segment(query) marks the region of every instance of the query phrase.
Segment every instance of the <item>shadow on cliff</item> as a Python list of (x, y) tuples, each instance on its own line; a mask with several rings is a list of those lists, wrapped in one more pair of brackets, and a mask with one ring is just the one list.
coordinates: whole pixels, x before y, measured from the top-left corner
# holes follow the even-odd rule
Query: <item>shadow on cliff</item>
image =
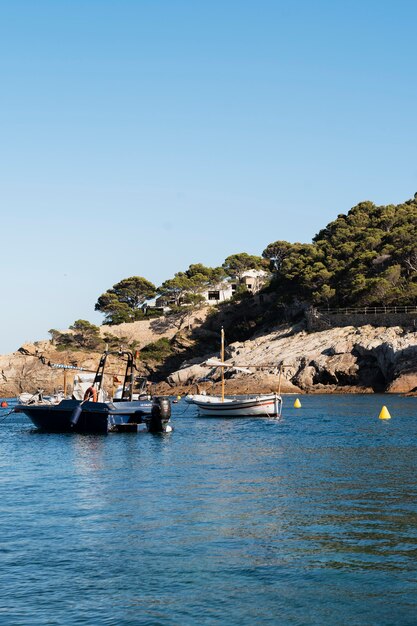
[(358, 381), (361, 386), (372, 388), (374, 392), (379, 393), (386, 391), (389, 386), (397, 377), (407, 374), (413, 374), (417, 372), (417, 349), (415, 345), (398, 350), (385, 350), (383, 345), (376, 347), (365, 353), (362, 351), (359, 353), (354, 350), (353, 355), (356, 352), (358, 368)]
[[(272, 306), (255, 297), (249, 296), (244, 298), (239, 302), (226, 302), (212, 310), (204, 321), (197, 320), (188, 327), (186, 317), (181, 325), (178, 318), (170, 323), (169, 318), (165, 323), (180, 326), (177, 334), (171, 341), (172, 353), (159, 364), (146, 364), (150, 370), (152, 379), (156, 382), (163, 380), (172, 372), (178, 370), (183, 363), (191, 364), (220, 353), (220, 329), (224, 327), (226, 345), (237, 341), (242, 342), (251, 338), (256, 334), (266, 334), (276, 325), (289, 320), (288, 313), (281, 307)], [(291, 321), (297, 321), (297, 316), (291, 315)], [(163, 324), (160, 320), (155, 320), (155, 325)], [(302, 315), (297, 315), (300, 320)]]

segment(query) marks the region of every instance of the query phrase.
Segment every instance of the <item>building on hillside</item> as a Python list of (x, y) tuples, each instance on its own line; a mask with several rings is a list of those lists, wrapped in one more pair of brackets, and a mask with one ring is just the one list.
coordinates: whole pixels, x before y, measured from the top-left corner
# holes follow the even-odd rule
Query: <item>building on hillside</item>
[(240, 283), (245, 285), (248, 291), (254, 294), (260, 291), (266, 283), (270, 273), (264, 270), (249, 270), (244, 273), (241, 279)]
[(239, 286), (245, 286), (249, 293), (255, 294), (260, 291), (265, 284), (269, 274), (263, 270), (248, 270), (238, 279), (226, 279), (217, 285), (204, 290), (201, 293), (206, 303), (210, 305), (213, 305), (230, 300), (237, 290)]
[[(201, 291), (200, 294), (204, 298), (204, 302), (209, 305), (215, 305), (230, 300), (237, 290), (239, 286), (245, 286), (249, 293), (255, 294), (260, 291), (265, 284), (270, 273), (263, 270), (246, 270), (239, 279), (226, 279), (215, 285)], [(158, 307), (169, 308), (169, 304), (173, 304), (173, 300), (169, 300), (162, 296), (156, 299), (155, 304)]]

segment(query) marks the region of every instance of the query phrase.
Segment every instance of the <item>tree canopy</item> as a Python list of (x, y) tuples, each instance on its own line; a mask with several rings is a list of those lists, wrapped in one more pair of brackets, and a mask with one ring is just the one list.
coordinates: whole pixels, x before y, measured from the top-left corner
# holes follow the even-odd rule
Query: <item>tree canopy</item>
[(417, 198), (398, 205), (377, 206), (371, 202), (362, 202), (351, 209), (347, 215), (341, 214), (314, 237), (312, 245), (279, 241), (269, 244), (263, 253), (263, 257), (273, 261), (275, 270), (274, 287), (281, 301), (304, 300), (320, 306), (368, 306), (400, 304), (415, 304), (417, 293)]
[(263, 258), (255, 255), (250, 255), (247, 253), (244, 252), (231, 255), (226, 258), (222, 266), (227, 275), (232, 278), (241, 279), (247, 270), (258, 269), (265, 269), (268, 265)]
[(146, 301), (154, 297), (156, 293), (156, 289), (155, 285), (146, 279), (140, 276), (135, 276), (121, 280), (99, 297), (95, 305), (95, 309), (105, 314), (105, 324), (118, 324), (124, 322), (132, 322), (142, 317), (143, 313), (140, 308)]
[(105, 323), (110, 324), (134, 321), (144, 316), (140, 306), (158, 293), (173, 307), (196, 306), (203, 300), (202, 292), (207, 289), (219, 289), (227, 278), (240, 282), (246, 271), (254, 269), (270, 269), (274, 276), (269, 290), (275, 290), (279, 303), (304, 302), (320, 306), (370, 306), (400, 304), (415, 304), (417, 293), (417, 193), (414, 198), (398, 205), (378, 206), (369, 201), (359, 203), (346, 214), (340, 214), (316, 235), (311, 243), (292, 243), (278, 239), (269, 244), (262, 253), (262, 257), (242, 252), (228, 256), (221, 267), (209, 268), (200, 263), (192, 264), (185, 270), (164, 281), (158, 289), (149, 281), (139, 275), (124, 279), (98, 297), (95, 309), (105, 314)]
[(55, 329), (49, 330), (53, 343), (60, 349), (77, 350), (93, 350), (102, 349), (104, 343), (100, 336), (99, 327), (85, 320), (80, 319), (75, 321), (69, 328), (72, 332), (61, 332)]
[(207, 267), (201, 264), (193, 264), (184, 272), (177, 272), (173, 278), (164, 281), (157, 291), (159, 295), (176, 306), (185, 305), (198, 305), (205, 299), (200, 295), (203, 290), (217, 285), (225, 278), (225, 273), (222, 267), (213, 268)]
[(270, 261), (270, 268), (273, 272), (279, 270), (281, 266), (283, 261), (288, 255), (291, 251), (292, 245), (286, 241), (279, 240), (268, 245), (266, 249), (263, 251), (262, 256)]

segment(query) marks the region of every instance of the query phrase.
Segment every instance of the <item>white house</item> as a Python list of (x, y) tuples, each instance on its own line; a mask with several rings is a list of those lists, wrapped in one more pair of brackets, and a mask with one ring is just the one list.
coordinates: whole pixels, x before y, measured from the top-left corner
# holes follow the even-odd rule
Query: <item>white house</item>
[[(230, 300), (236, 291), (239, 285), (245, 285), (247, 289), (250, 293), (255, 294), (260, 291), (265, 284), (269, 275), (268, 271), (251, 269), (244, 272), (240, 278), (233, 279), (229, 278), (224, 280), (217, 284), (201, 291), (200, 294), (204, 299), (205, 303), (209, 305), (215, 305)], [(163, 296), (159, 296), (155, 302), (155, 306), (165, 311), (169, 311), (169, 305), (175, 302)]]
[(243, 273), (240, 279), (226, 279), (217, 285), (202, 291), (201, 294), (204, 298), (206, 303), (210, 305), (214, 305), (231, 299), (239, 285), (246, 285), (247, 290), (251, 293), (255, 294), (263, 287), (266, 282), (268, 276), (268, 272), (261, 270), (256, 270), (252, 269)]

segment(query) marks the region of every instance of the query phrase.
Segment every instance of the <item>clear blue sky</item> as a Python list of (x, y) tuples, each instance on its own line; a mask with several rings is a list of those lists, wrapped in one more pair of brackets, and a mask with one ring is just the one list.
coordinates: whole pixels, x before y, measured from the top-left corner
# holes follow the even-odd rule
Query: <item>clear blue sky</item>
[(194, 262), (219, 265), (228, 254), (244, 251), (259, 255), (267, 244), (278, 239), (307, 242), (332, 219), (363, 199), (383, 204), (401, 202), (417, 192), (417, 80), (417, 5), (414, 1), (352, 0), (59, 0), (0, 0), (0, 131), (1, 274), (0, 354), (19, 348), (23, 341), (47, 338), (49, 328), (65, 328), (79, 317), (97, 323), (102, 317), (93, 311), (96, 298), (120, 279), (139, 274), (158, 284)]

